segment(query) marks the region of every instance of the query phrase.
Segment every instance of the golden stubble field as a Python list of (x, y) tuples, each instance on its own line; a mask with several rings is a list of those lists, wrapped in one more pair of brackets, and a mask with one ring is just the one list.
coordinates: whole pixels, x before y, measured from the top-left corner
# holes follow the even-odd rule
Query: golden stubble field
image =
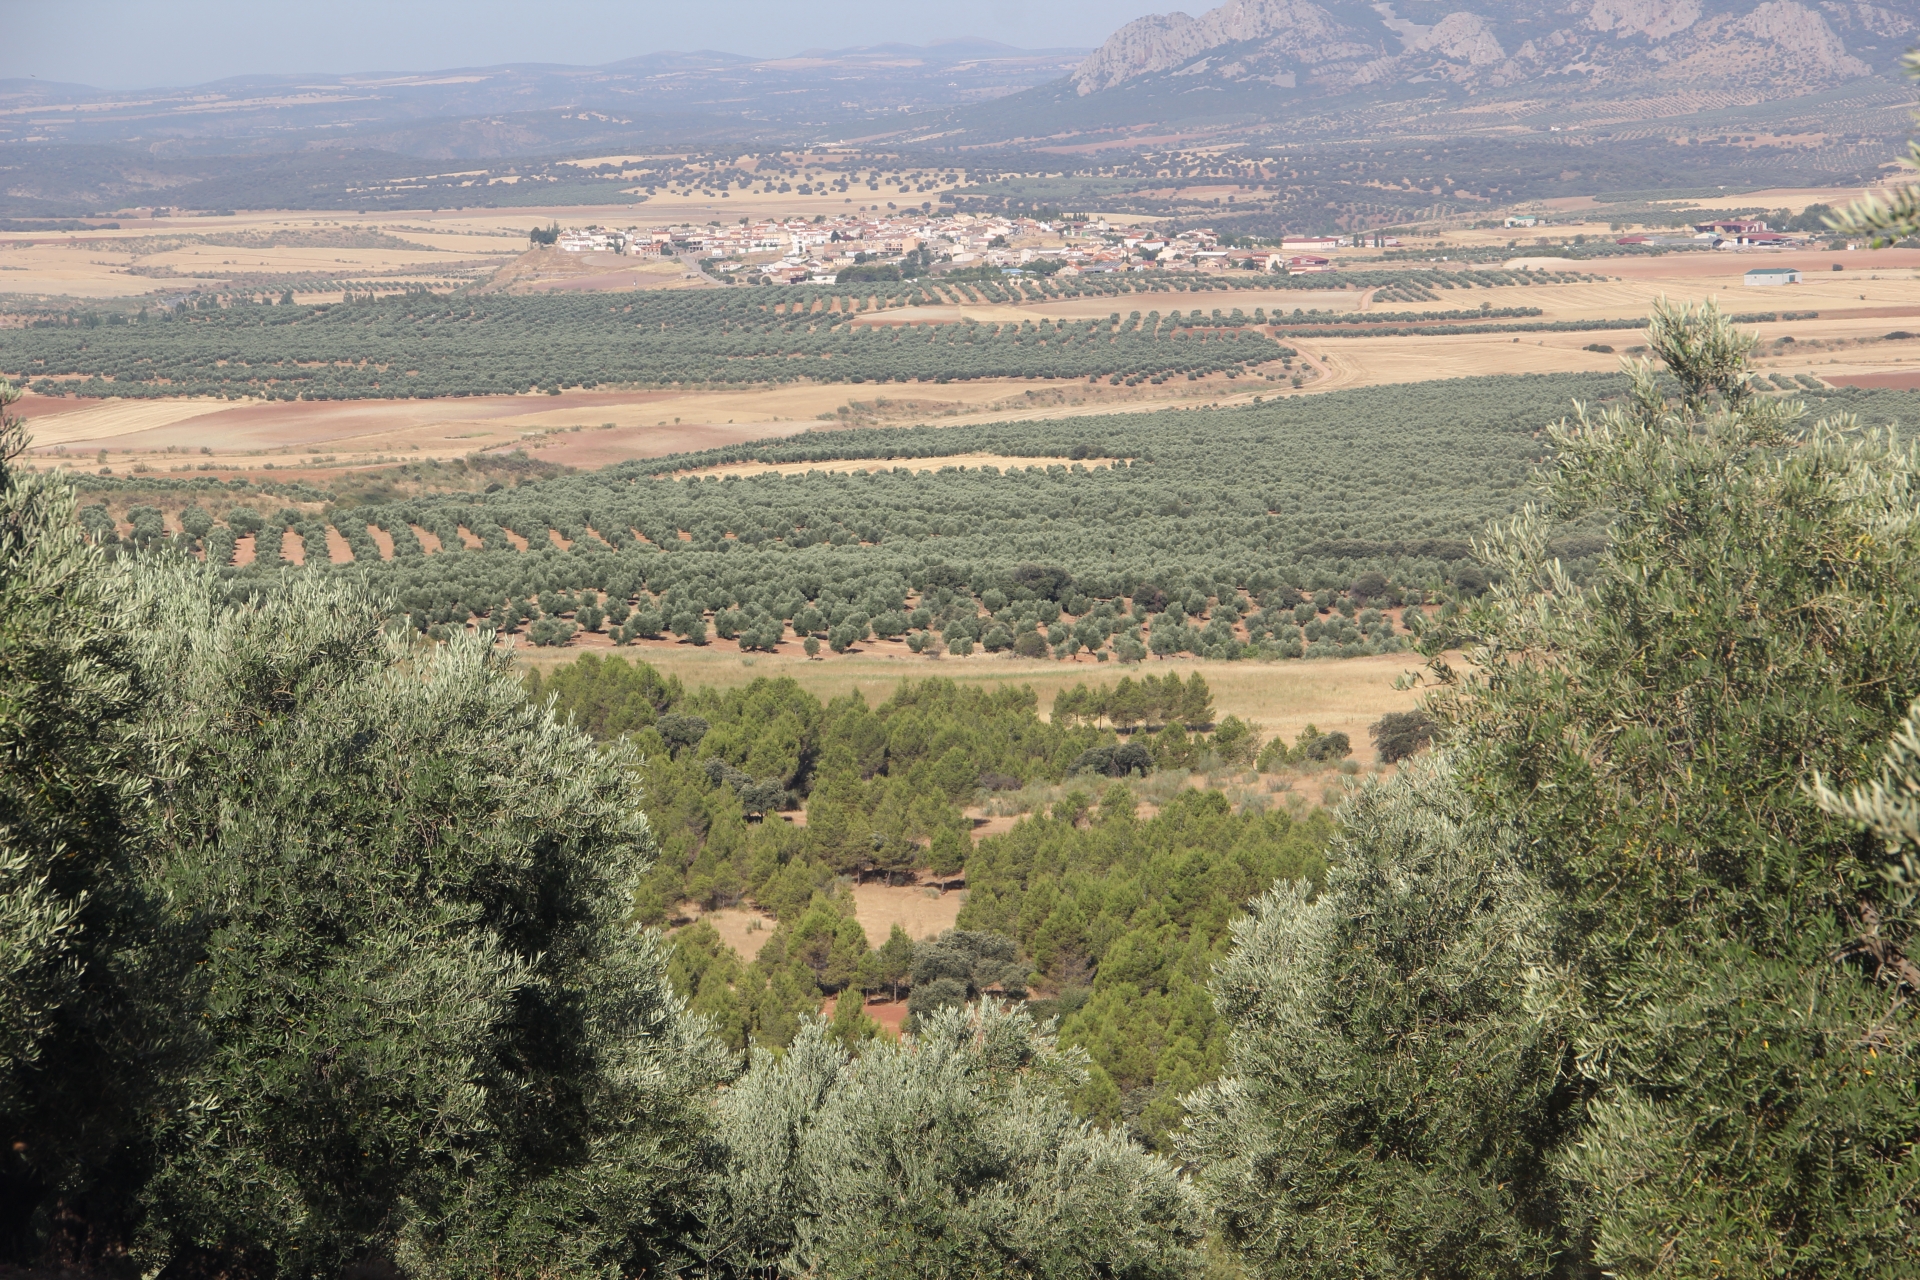
[[(367, 465), (399, 459), (450, 458), (481, 451), (523, 449), (539, 459), (569, 466), (591, 467), (847, 425), (948, 425), (1044, 419), (1250, 400), (1246, 383), (1217, 378), (1134, 388), (1010, 379), (879, 389), (841, 384), (796, 384), (723, 390), (570, 391), (565, 393), (408, 400), (257, 402), (209, 399), (85, 400), (27, 395), (18, 409), (28, 419), (38, 455), (92, 456), (105, 449), (104, 462), (117, 468), (143, 465), (159, 471), (297, 469), (320, 456), (344, 465)], [(1265, 395), (1282, 394), (1282, 385), (1262, 383)]]
[[(1266, 377), (1136, 387), (1003, 379), (892, 391), (829, 384), (715, 390), (638, 390), (435, 400), (263, 403), (193, 400), (79, 401), (30, 397), (25, 406), (39, 448), (155, 470), (299, 468), (327, 458), (337, 467), (519, 448), (547, 461), (586, 467), (840, 425), (959, 425), (1157, 410), (1477, 375), (1612, 370), (1640, 335), (1625, 328), (1577, 332), (1288, 338), (1314, 376), (1300, 390)], [(866, 323), (1081, 319), (1180, 306), (1396, 312), (1535, 305), (1544, 321), (1638, 320), (1661, 298), (1693, 303), (1713, 298), (1730, 312), (1818, 311), (1818, 319), (1758, 323), (1763, 370), (1897, 384), (1920, 375), (1920, 339), (1887, 339), (1920, 320), (1920, 250), (1833, 252), (1675, 254), (1598, 260), (1575, 267), (1602, 280), (1442, 292), (1430, 303), (1379, 302), (1367, 290), (1242, 290), (1229, 294), (1080, 299), (1033, 304), (904, 308), (875, 313)], [(173, 267), (318, 269), (329, 263), (425, 273), (466, 263), (481, 278), (565, 288), (609, 275), (599, 264), (525, 252), (525, 228), (547, 222), (622, 222), (805, 212), (832, 200), (748, 196), (722, 201), (662, 193), (644, 205), (597, 209), (466, 210), (377, 215), (248, 213), (229, 218), (144, 220), (114, 232), (49, 235), (0, 234), (0, 265), (22, 268), (0, 277), (0, 293), (26, 282), (48, 290), (73, 283), (81, 296), (151, 288), (155, 279), (123, 273), (131, 256), (117, 249), (165, 235), (375, 231), (422, 246), (418, 251), (273, 248), (252, 253), (204, 245), (175, 248), (157, 260)], [(626, 287), (651, 272), (663, 287), (701, 287), (676, 263), (626, 264), (609, 287)], [(1798, 266), (1803, 283), (1769, 290), (1744, 287), (1743, 272), (1762, 263)], [(1847, 201), (1852, 191), (1761, 192), (1742, 201), (1789, 207)], [(1494, 241), (1497, 232), (1452, 229), (1432, 245), (1437, 258), (1453, 242)], [(1607, 233), (1603, 208), (1587, 222), (1555, 225), (1556, 236)], [(1566, 259), (1539, 259), (1539, 266), (1567, 269)], [(530, 261), (531, 276), (512, 275)]]
[[(105, 301), (161, 299), (191, 291), (274, 291), (293, 286), (302, 302), (338, 301), (343, 281), (361, 288), (401, 288), (413, 282), (443, 289), (485, 278), (525, 250), (535, 211), (409, 212), (373, 214), (268, 210), (213, 217), (127, 218), (118, 229), (75, 232), (0, 232), (0, 297)], [(378, 238), (380, 247), (352, 247), (348, 241)]]

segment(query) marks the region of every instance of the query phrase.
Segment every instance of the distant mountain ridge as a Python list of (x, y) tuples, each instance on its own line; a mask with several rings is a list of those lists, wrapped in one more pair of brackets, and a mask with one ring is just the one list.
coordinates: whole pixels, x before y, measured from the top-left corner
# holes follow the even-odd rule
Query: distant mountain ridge
[(1769, 96), (1802, 95), (1893, 70), (1908, 44), (1920, 36), (1920, 0), (1881, 5), (1824, 0), (1416, 0), (1370, 4), (1340, 0), (1232, 0), (1195, 18), (1180, 12), (1143, 17), (1119, 29), (1072, 73), (1071, 84), (1081, 98), (1121, 90), (1148, 80), (1174, 88), (1250, 83), (1323, 96), (1445, 87), (1470, 95), (1616, 96), (1685, 89), (1765, 90)]
[(814, 49), (771, 60), (715, 51), (652, 53), (595, 66), (525, 63), (414, 72), (246, 76), (177, 89), (115, 91), (29, 79), (0, 79), (0, 143), (136, 144), (158, 155), (254, 154), (313, 146), (372, 148), (428, 158), (483, 158), (549, 153), (593, 145), (726, 136), (784, 138), (787, 132), (983, 102), (1064, 79), (1087, 54), (1085, 48), (1024, 50), (980, 38), (914, 46), (891, 44), (843, 49)]

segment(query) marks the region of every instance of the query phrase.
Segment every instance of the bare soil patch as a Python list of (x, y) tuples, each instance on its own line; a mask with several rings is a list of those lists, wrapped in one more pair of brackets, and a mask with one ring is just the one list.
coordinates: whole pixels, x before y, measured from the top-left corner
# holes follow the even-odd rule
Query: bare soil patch
[(1920, 368), (1897, 372), (1837, 375), (1828, 376), (1825, 380), (1837, 385), (1867, 388), (1910, 390), (1920, 390)]
[(710, 282), (689, 271), (676, 259), (616, 254), (611, 252), (568, 253), (555, 248), (531, 248), (497, 269), (481, 290), (485, 292), (533, 293), (552, 292), (617, 291), (711, 287)]
[(990, 837), (1007, 834), (1024, 815), (1014, 815), (1006, 814), (988, 815), (974, 808), (970, 808), (965, 812), (972, 825), (971, 835), (973, 842), (977, 844)]
[[(883, 1031), (896, 1038), (902, 1034), (904, 1023), (908, 1015), (908, 1004), (906, 1000), (893, 1001), (883, 993), (866, 999), (864, 1008), (866, 1015), (880, 1025)], [(823, 1001), (821, 1016), (830, 1020), (834, 1015), (840, 996), (832, 996)]]

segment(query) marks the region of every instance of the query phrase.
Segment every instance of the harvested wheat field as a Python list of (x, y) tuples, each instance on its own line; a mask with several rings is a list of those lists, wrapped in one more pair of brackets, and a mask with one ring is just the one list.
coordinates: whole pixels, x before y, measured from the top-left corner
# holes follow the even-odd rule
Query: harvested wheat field
[(0, 294), (98, 301), (173, 297), (197, 290), (204, 292), (293, 290), (302, 302), (337, 301), (347, 287), (358, 293), (402, 290), (417, 286), (446, 289), (486, 279), (525, 249), (529, 214), (518, 210), (360, 214), (336, 211), (310, 213), (267, 210), (230, 215), (123, 218), (119, 228), (69, 232), (0, 232)]
[[(849, 384), (798, 384), (726, 390), (569, 391), (564, 393), (393, 400), (297, 401), (230, 401), (206, 398), (103, 400), (26, 395), (20, 405), (38, 450), (89, 453), (105, 448), (114, 464), (143, 461), (184, 470), (203, 463), (222, 469), (285, 468), (320, 452), (349, 464), (396, 456), (452, 458), (476, 452), (521, 449), (547, 462), (586, 468), (846, 425), (954, 425), (1146, 411), (1178, 405), (1248, 403), (1255, 394), (1282, 395), (1284, 387), (1214, 379), (1132, 388), (1064, 381), (986, 379), (882, 396)], [(183, 468), (150, 456), (193, 454), (198, 461)]]

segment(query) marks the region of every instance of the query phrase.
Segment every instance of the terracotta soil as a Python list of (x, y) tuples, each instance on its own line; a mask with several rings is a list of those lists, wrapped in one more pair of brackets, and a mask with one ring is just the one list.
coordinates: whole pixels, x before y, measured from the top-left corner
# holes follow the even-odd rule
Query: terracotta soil
[(1824, 379), (1836, 385), (1869, 388), (1906, 390), (1920, 390), (1920, 367), (1909, 371), (1831, 376)]
[[(882, 993), (867, 998), (865, 1004), (865, 1014), (879, 1024), (887, 1034), (896, 1038), (902, 1034), (903, 1025), (908, 1015), (908, 1002), (904, 999), (895, 1002)], [(829, 1020), (833, 1017), (840, 996), (830, 996), (824, 1000), (820, 1014)]]

